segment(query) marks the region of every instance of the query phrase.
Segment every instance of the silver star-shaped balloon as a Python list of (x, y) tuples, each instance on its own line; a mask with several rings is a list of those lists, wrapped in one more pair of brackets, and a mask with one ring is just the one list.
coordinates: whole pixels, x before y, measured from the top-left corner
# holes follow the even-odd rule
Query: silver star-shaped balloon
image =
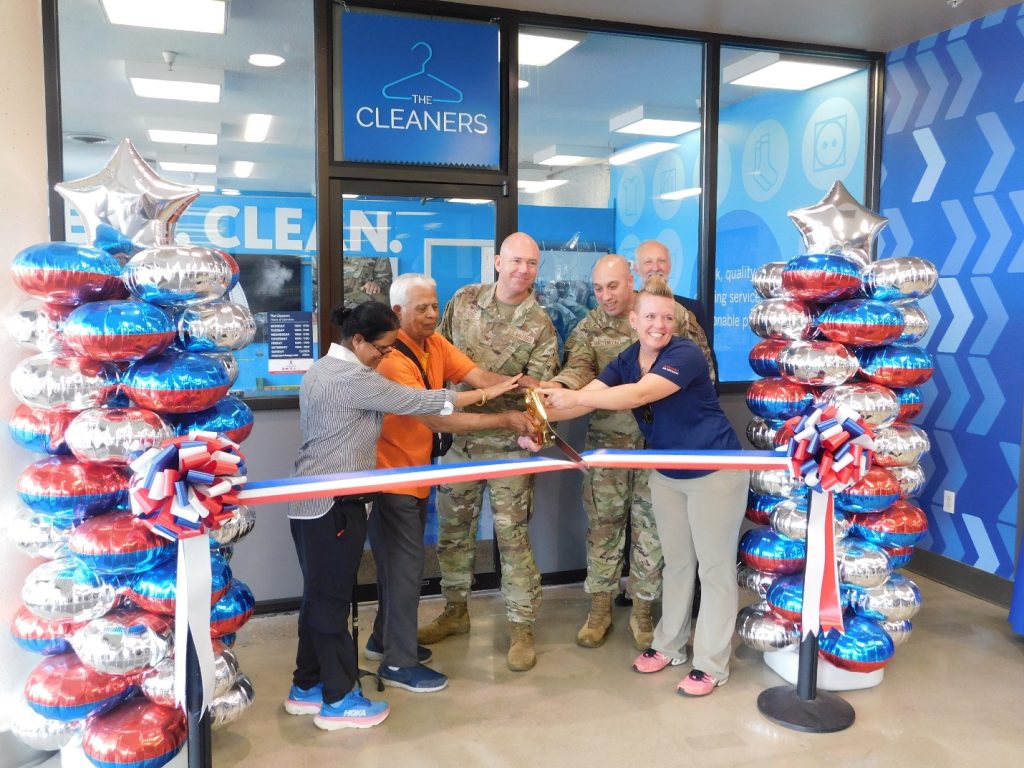
[(887, 217), (877, 215), (856, 201), (841, 182), (837, 181), (822, 200), (815, 205), (789, 211), (788, 216), (798, 228), (803, 238), (808, 253), (839, 252), (857, 259), (864, 267), (875, 259), (875, 237), (888, 223)]
[(107, 224), (142, 248), (172, 244), (174, 224), (186, 209), (199, 196), (199, 189), (169, 181), (158, 176), (126, 137), (119, 145), (105, 167), (94, 175), (71, 181), (56, 184), (55, 188), (65, 201), (79, 211), (84, 221), (89, 243), (95, 242), (98, 226)]

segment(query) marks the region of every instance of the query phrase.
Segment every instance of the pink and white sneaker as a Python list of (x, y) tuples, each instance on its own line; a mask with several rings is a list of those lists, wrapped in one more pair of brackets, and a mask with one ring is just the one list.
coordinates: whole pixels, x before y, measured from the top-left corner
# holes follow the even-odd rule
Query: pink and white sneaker
[(685, 663), (685, 659), (676, 659), (653, 649), (649, 648), (637, 657), (633, 664), (633, 669), (638, 672), (644, 674), (656, 673), (662, 670), (668, 666), (677, 666)]
[(677, 691), (682, 695), (694, 697), (705, 696), (713, 692), (715, 688), (723, 684), (726, 680), (718, 680), (698, 669), (693, 669), (688, 676), (681, 681), (677, 687)]

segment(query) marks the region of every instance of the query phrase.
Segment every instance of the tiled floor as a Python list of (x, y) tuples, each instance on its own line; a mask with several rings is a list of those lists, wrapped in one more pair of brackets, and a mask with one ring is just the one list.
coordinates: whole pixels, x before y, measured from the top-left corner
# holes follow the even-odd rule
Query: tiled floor
[[(1024, 760), (1024, 641), (1010, 632), (1003, 609), (916, 576), (925, 601), (909, 642), (899, 647), (880, 687), (845, 694), (857, 713), (853, 727), (833, 735), (808, 735), (778, 727), (759, 714), (755, 700), (763, 689), (782, 683), (756, 653), (737, 643), (730, 682), (705, 699), (685, 699), (674, 688), (689, 667), (672, 668), (648, 677), (633, 672), (627, 608), (616, 608), (613, 636), (601, 649), (589, 650), (575, 646), (575, 632), (584, 619), (590, 601), (579, 586), (547, 588), (538, 628), (538, 664), (533, 671), (512, 674), (505, 665), (505, 618), (500, 596), (490, 594), (473, 598), (471, 633), (436, 644), (433, 666), (451, 676), (450, 688), (438, 693), (416, 694), (390, 688), (370, 696), (387, 698), (393, 710), (384, 725), (365, 731), (320, 732), (309, 717), (288, 716), (280, 706), (290, 681), (294, 650), (295, 614), (256, 618), (241, 631), (236, 653), (256, 688), (256, 701), (244, 718), (214, 734), (214, 765), (277, 768), (288, 766), (481, 766), (594, 768), (606, 766), (897, 766), (1017, 766)], [(439, 610), (439, 600), (423, 600), (420, 616), (430, 617)], [(374, 613), (368, 605), (360, 613), (364, 641)]]

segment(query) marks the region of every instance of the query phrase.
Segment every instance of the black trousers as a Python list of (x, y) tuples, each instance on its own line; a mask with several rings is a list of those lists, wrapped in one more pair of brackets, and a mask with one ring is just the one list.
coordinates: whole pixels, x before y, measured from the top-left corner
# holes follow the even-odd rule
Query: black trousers
[(383, 651), (382, 664), (399, 667), (415, 666), (419, 663), (417, 653), (417, 618), (424, 564), (424, 531), (427, 513), (427, 500), (407, 495), (382, 493), (374, 506), (374, 513), (369, 520), (369, 537), (377, 571), (379, 609), (373, 627), (373, 636)]
[(367, 531), (366, 506), (364, 502), (338, 498), (329, 511), (317, 519), (290, 519), (290, 526), (303, 579), (303, 592), (298, 623), (298, 645), (293, 683), (306, 690), (320, 682), (323, 686), (323, 701), (333, 703), (341, 699), (355, 687), (358, 677), (358, 665), (352, 637), (349, 630), (349, 611)]

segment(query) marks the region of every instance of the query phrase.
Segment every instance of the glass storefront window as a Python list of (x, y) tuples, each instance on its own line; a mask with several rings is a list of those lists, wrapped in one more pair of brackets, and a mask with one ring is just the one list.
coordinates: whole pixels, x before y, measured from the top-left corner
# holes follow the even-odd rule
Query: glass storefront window
[(699, 98), (701, 89), (702, 45), (690, 42), (630, 35), (525, 27), (520, 30), (519, 113), (519, 228), (536, 238), (543, 252), (537, 287), (538, 299), (546, 306), (563, 342), (572, 328), (595, 304), (590, 282), (591, 267), (602, 254), (619, 253), (632, 261), (637, 244), (653, 238), (667, 245), (673, 262), (667, 279), (677, 295), (697, 296), (701, 150)]
[[(804, 252), (799, 232), (787, 216), (787, 211), (816, 204), (838, 179), (854, 197), (863, 200), (865, 192), (865, 152), (869, 79), (867, 61), (846, 59), (824, 59), (769, 51), (722, 47), (718, 147), (718, 193), (714, 320), (714, 344), (719, 364), (721, 381), (749, 381), (756, 377), (748, 363), (748, 353), (757, 340), (746, 324), (749, 311), (760, 299), (750, 282), (754, 269), (769, 261), (786, 261)], [(799, 79), (806, 73), (817, 73), (821, 81)], [(783, 67), (781, 77), (771, 74)]]

